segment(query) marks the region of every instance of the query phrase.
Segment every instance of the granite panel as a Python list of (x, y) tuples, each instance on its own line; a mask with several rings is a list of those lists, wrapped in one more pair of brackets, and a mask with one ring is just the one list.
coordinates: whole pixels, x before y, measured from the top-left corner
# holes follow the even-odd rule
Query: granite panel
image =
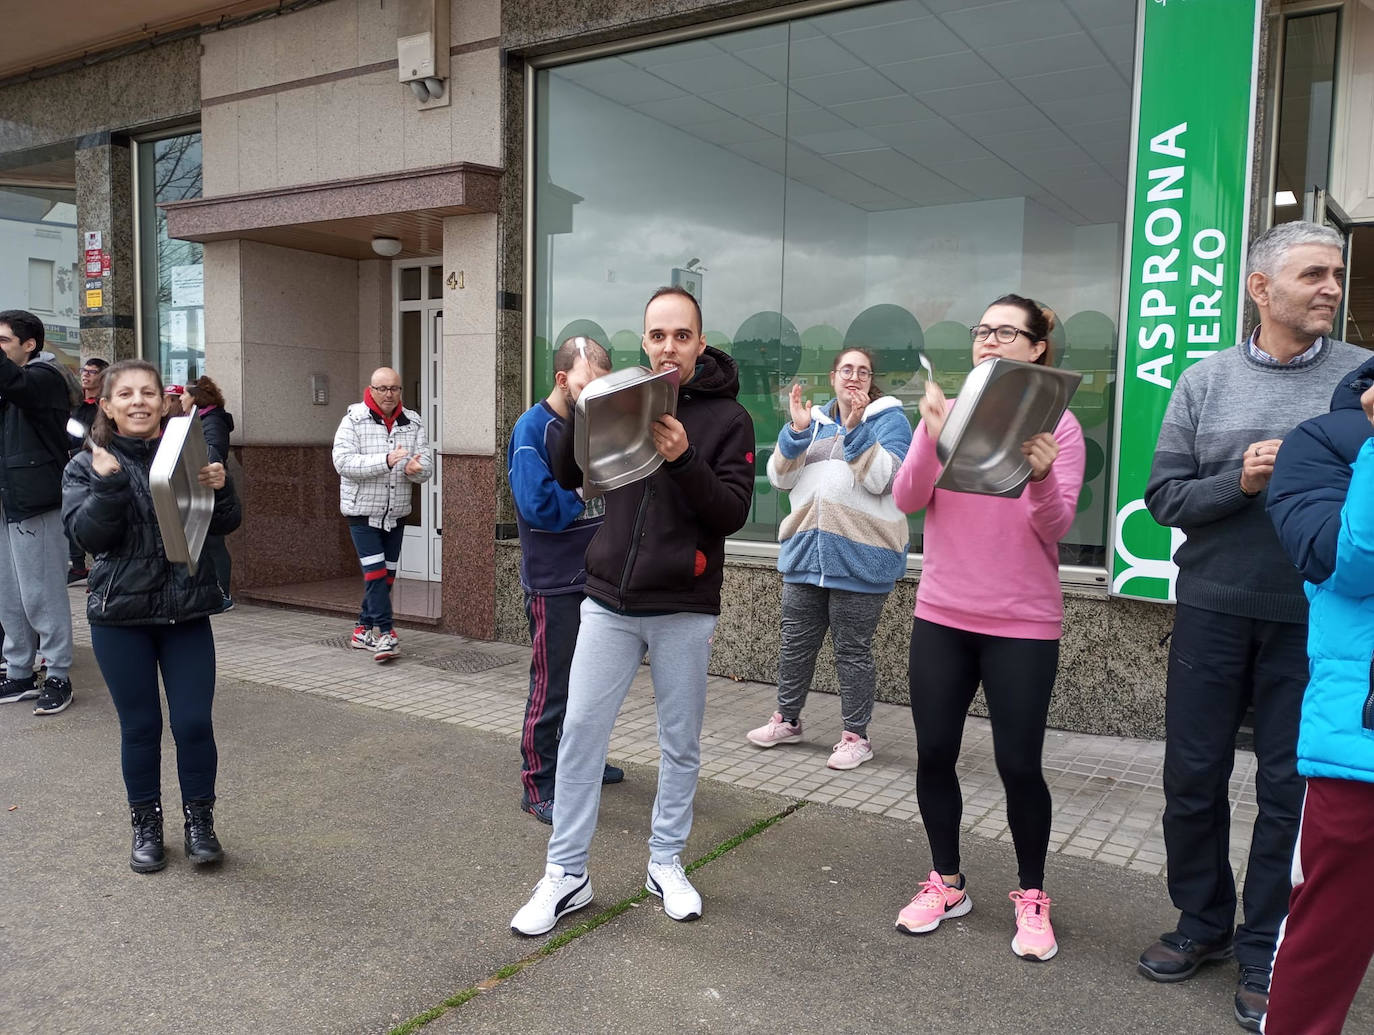
[(200, 90), (202, 99), (211, 99), (224, 95), (236, 93), (240, 90), (238, 71), (238, 40), (232, 32), (206, 32), (200, 38), (201, 48), (200, 71)]
[(346, 407), (361, 397), (359, 387), (330, 379), (332, 391), (328, 405), (313, 405), (311, 391), (311, 377), (317, 374), (329, 375), (341, 367), (351, 370), (354, 365), (354, 354), (330, 348), (321, 349), (244, 341), (242, 348), (243, 384), (252, 388), (245, 397), (241, 415), (245, 441), (255, 444), (316, 444), (331, 442)]
[(241, 340), (242, 326), (241, 243), (237, 241), (206, 242), (203, 249), (204, 303), (205, 336), (207, 341), (224, 342)]
[(524, 609), (524, 596), (519, 577), (520, 549), (518, 540), (497, 540), (495, 544), (495, 573), (494, 638), (503, 641), (528, 645), (530, 641), (527, 618)]
[(447, 631), (485, 640), (495, 637), (495, 566), (493, 457), (445, 455), (439, 459), (443, 466), (442, 506), (443, 516), (443, 628)]
[(206, 107), (201, 113), (202, 145), (202, 197), (210, 197), (236, 193), (240, 190), (239, 157), (238, 106), (232, 103)]
[(0, 152), (19, 151), (69, 141), (90, 134), (120, 130), (184, 119), (194, 120), (200, 105), (199, 40), (192, 38), (165, 44), (106, 62), (0, 88)]
[(111, 255), (111, 275), (103, 280), (103, 306), (97, 310), (81, 309), (82, 315), (110, 317), (128, 325), (127, 329), (82, 327), (82, 355), (112, 355), (122, 359), (133, 355), (133, 347), (119, 336), (122, 330), (131, 340), (135, 306), (133, 247), (133, 225), (130, 150), (124, 142), (81, 148), (75, 152), (74, 163), (78, 225), (81, 229), (102, 232), (104, 247)]
[(368, 141), (368, 146), (359, 150), (358, 175), (364, 175), (394, 171), (401, 162), (401, 157), (404, 153), (404, 120), (400, 105), (403, 91), (410, 97), (408, 88), (399, 85), (395, 72), (377, 72), (355, 79), (358, 101), (358, 129), (360, 141)]
[(243, 502), (244, 519), (241, 528), (228, 539), (234, 558), (236, 584), (241, 588), (320, 580), (353, 574), (358, 566), (345, 521), (338, 509), (338, 476), (334, 471), (328, 445), (284, 446), (248, 445), (232, 450), (242, 469), (239, 491)]
[(396, 82), (393, 75), (392, 90), (392, 117), (400, 121), (403, 132), (401, 163), (396, 163), (397, 153), (390, 154), (391, 168), (398, 166), (409, 169), (447, 165), (453, 162), (452, 118), (456, 107), (451, 103), (445, 107), (420, 109), (409, 87)]
[(349, 259), (246, 241), (241, 243), (243, 330), (244, 340), (356, 353), (358, 332), (357, 261)]
[(501, 0), (452, 0), (450, 20), (450, 44), (454, 46), (499, 36), (501, 31)]
[(398, 5), (379, 3), (374, 0), (356, 0), (356, 11), (355, 15), (357, 59), (360, 66), (387, 60), (395, 60), (397, 56), (396, 40), (400, 34), (397, 27)]
[(277, 155), (278, 149), (276, 96), (271, 94), (243, 99), (233, 104), (238, 114), (237, 129), (239, 156), (239, 191), (265, 190), (277, 186)]
[[(205, 372), (216, 382), (225, 400), (225, 407), (230, 413), (243, 415), (244, 409), (243, 344), (238, 338), (221, 341), (211, 339), (205, 343)], [(231, 443), (238, 445), (244, 441), (245, 429), (243, 422), (239, 421), (231, 435)]]
[(1107, 673), (1103, 694), (1118, 715), (1130, 711), (1130, 735), (1160, 738), (1164, 736), (1164, 707), (1168, 652), (1167, 637), (1172, 628), (1174, 613), (1173, 606), (1130, 600), (1111, 600), (1106, 615), (1105, 658)]
[(239, 91), (252, 90), (268, 86), (276, 82), (277, 70), (275, 36), (280, 28), (277, 18), (250, 23), (225, 31), (225, 35), (231, 37), (237, 49), (237, 67), (238, 87)]
[(317, 115), (316, 140), (318, 157), (317, 166), (319, 175), (327, 179), (351, 178), (360, 174), (359, 92), (356, 80), (346, 79), (315, 86)]
[(525, 409), (523, 386), (523, 332), (522, 313), (504, 309), (498, 311), (498, 325), (496, 367), (496, 401), (497, 520), (501, 523), (515, 522), (515, 508), (509, 487), (506, 460), (507, 444), (515, 422)]
[(274, 20), (274, 82), (283, 83), (354, 67), (358, 64), (358, 12), (355, 0), (335, 0), (297, 11)]
[(326, 174), (318, 161), (318, 149), (317, 131), (320, 119), (318, 108), (318, 87), (312, 86), (276, 93), (277, 141), (278, 139), (276, 183), (283, 186), (315, 182), (323, 175), (333, 178), (332, 172)]
[(451, 335), (446, 333), (443, 337), (444, 417), (443, 448), (447, 451), (488, 456), (494, 455), (496, 440), (494, 366), (496, 338), (494, 334), (469, 334)]
[(448, 87), (451, 93), (450, 118), (452, 160), (497, 166), (502, 165), (501, 65), (499, 48), (493, 46), (487, 49), (456, 55), (451, 60), (451, 76)]
[(777, 7), (776, 0), (599, 0), (551, 4), (538, 0), (505, 0), (502, 4), (502, 45), (513, 50), (543, 50), (576, 45), (587, 45)]
[(446, 335), (493, 335), (497, 328), (497, 273), (498, 227), (496, 214), (490, 213), (446, 217), (444, 221), (444, 266), (447, 271), (461, 274), (463, 287), (446, 291), (444, 301), (444, 327)]

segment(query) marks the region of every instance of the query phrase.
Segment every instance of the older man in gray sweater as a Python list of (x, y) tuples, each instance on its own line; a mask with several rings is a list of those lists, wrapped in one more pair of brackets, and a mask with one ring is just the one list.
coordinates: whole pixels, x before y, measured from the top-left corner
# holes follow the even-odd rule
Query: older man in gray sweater
[[(1180, 377), (1163, 421), (1145, 501), (1156, 522), (1184, 529), (1187, 539), (1174, 556), (1179, 570), (1167, 682), (1164, 828), (1171, 899), (1180, 913), (1178, 926), (1141, 954), (1138, 970), (1153, 981), (1172, 982), (1189, 978), (1203, 962), (1235, 956), (1241, 970), (1233, 1010), (1240, 1026), (1257, 1031), (1265, 1009), (1275, 940), (1287, 908), (1291, 859), (1304, 790), (1294, 762), (1298, 721), (1307, 675), (1307, 602), (1299, 575), (1283, 552), (1263, 506), (1267, 484), (1283, 439), (1299, 422), (1327, 410), (1338, 380), (1368, 357), (1366, 351), (1330, 337), (1343, 290), (1344, 269), (1340, 236), (1313, 223), (1283, 223), (1257, 238), (1250, 247), (1247, 289), (1262, 318), (1250, 339), (1194, 365)], [(1248, 706), (1254, 710), (1257, 812), (1245, 881), (1243, 923), (1235, 927), (1236, 891), (1229, 858), (1230, 808), (1228, 793), (1237, 730)]]

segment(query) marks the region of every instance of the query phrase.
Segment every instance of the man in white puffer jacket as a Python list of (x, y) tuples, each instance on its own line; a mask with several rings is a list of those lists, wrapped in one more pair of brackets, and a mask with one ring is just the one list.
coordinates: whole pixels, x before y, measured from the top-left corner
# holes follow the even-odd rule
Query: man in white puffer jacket
[(351, 647), (372, 651), (377, 662), (387, 662), (399, 656), (398, 641), (393, 625), (391, 590), (399, 561), (404, 529), (402, 521), (411, 511), (411, 484), (427, 481), (433, 474), (433, 462), (420, 414), (402, 406), (400, 375), (385, 366), (374, 371), (360, 403), (352, 404), (338, 426), (333, 443), (333, 463), (341, 478), (340, 509), (346, 517), (363, 572), (364, 593), (358, 621), (351, 638)]

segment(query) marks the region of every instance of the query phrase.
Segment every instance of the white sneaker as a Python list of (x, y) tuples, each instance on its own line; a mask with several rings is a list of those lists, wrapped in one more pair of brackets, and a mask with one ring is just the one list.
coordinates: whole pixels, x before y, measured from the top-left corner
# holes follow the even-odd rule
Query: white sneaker
[(537, 936), (551, 931), (560, 918), (567, 913), (583, 908), (592, 901), (593, 894), (588, 875), (568, 875), (561, 866), (547, 863), (545, 874), (535, 887), (529, 901), (516, 913), (511, 922), (512, 932), (527, 936)]
[(400, 656), (398, 635), (393, 631), (389, 631), (378, 634), (374, 644), (374, 660), (381, 663), (388, 662)]
[(679, 921), (697, 920), (702, 914), (702, 899), (685, 874), (679, 856), (674, 856), (670, 864), (648, 863), (646, 889), (662, 899), (665, 913), (672, 919)]

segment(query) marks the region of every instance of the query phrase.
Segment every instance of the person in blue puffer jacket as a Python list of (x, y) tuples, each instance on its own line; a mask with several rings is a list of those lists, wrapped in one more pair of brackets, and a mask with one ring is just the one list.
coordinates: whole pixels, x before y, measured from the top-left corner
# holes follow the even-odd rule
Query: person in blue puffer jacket
[(893, 501), (892, 484), (912, 441), (912, 428), (897, 399), (883, 396), (875, 382), (876, 366), (869, 350), (851, 346), (835, 356), (829, 378), (835, 397), (825, 408), (805, 405), (800, 384), (793, 384), (789, 398), (791, 421), (783, 427), (767, 467), (771, 485), (790, 494), (791, 512), (780, 524), (778, 569), (783, 575), (778, 707), (767, 723), (746, 733), (747, 740), (762, 749), (801, 740), (803, 730), (800, 715), (810, 688), (818, 652), (828, 628), (831, 634), (840, 686), (843, 731), (826, 764), (834, 770), (851, 770), (874, 756), (867, 732), (877, 684), (871, 642), (886, 598), (905, 571), (909, 536), (908, 520)]
[(1267, 506), (1285, 549), (1305, 579), (1310, 608), (1308, 652), (1310, 680), (1303, 699), (1297, 754), (1298, 771), (1308, 782), (1292, 869), (1294, 887), (1277, 946), (1264, 1031), (1272, 1035), (1338, 1035), (1374, 953), (1374, 898), (1368, 894), (1368, 876), (1374, 853), (1374, 363), (1373, 358), (1341, 381), (1334, 393), (1330, 412), (1301, 424), (1285, 439), (1276, 459)]

